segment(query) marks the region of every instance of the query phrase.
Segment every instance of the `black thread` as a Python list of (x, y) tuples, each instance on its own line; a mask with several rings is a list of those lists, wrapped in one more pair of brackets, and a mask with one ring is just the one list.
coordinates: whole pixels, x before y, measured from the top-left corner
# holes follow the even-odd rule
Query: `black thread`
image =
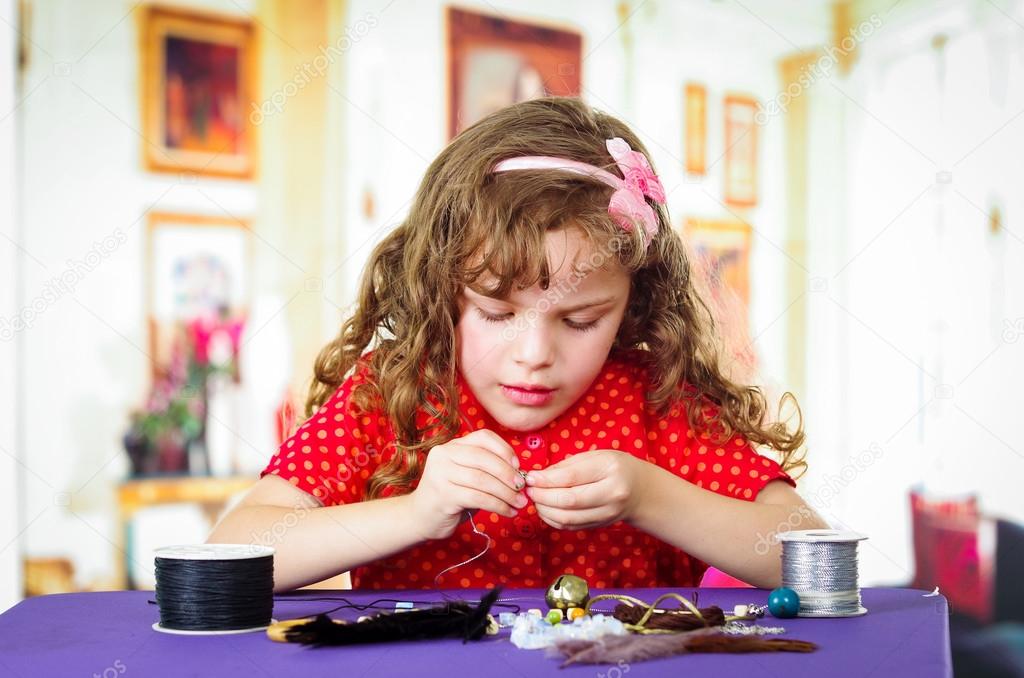
[(160, 610), (160, 623), (162, 627), (177, 630), (202, 631), (233, 630), (266, 626), (270, 624), (273, 610), (273, 555), (255, 558), (219, 560), (201, 559), (155, 558), (156, 600)]

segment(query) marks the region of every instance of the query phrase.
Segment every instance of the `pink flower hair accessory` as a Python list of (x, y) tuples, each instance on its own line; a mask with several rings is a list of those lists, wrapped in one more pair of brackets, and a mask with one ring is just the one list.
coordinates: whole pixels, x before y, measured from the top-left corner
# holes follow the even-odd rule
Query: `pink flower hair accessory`
[(657, 214), (644, 198), (649, 198), (658, 204), (665, 204), (666, 194), (658, 176), (654, 173), (645, 155), (633, 150), (625, 140), (615, 137), (606, 141), (606, 148), (622, 173), (623, 178), (593, 165), (573, 160), (549, 156), (522, 156), (505, 159), (497, 163), (492, 171), (496, 173), (515, 170), (550, 169), (568, 171), (591, 176), (614, 188), (608, 207), (609, 214), (627, 231), (631, 231), (638, 222), (645, 229), (647, 246), (653, 240), (658, 228)]

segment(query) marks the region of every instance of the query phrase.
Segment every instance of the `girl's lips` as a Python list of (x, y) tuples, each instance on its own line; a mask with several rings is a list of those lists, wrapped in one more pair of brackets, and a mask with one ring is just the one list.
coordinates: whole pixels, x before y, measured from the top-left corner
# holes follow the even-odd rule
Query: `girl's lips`
[(517, 404), (531, 406), (538, 406), (546, 404), (552, 400), (554, 395), (555, 390), (527, 390), (502, 384), (501, 387), (503, 393), (508, 399)]

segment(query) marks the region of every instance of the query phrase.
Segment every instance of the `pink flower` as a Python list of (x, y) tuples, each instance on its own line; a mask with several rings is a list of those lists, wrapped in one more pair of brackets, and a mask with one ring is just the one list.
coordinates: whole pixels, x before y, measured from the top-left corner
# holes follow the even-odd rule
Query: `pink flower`
[(616, 162), (623, 175), (626, 185), (659, 204), (664, 204), (666, 200), (666, 195), (660, 180), (653, 171), (645, 155), (632, 149), (623, 139), (616, 137), (606, 141), (606, 146), (610, 154)]
[(660, 180), (653, 171), (647, 159), (642, 153), (635, 151), (621, 138), (615, 137), (606, 141), (607, 148), (623, 175), (623, 185), (612, 195), (609, 205), (609, 211), (625, 230), (630, 231), (636, 223), (642, 224), (648, 236), (648, 243), (658, 231), (658, 221), (656, 213), (646, 201), (645, 196), (660, 204), (665, 204), (666, 195)]

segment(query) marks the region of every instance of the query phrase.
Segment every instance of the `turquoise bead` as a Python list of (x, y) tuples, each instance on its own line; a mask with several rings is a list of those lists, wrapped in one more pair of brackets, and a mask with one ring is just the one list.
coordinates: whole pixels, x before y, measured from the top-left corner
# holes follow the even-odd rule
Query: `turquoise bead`
[(775, 588), (769, 595), (768, 600), (768, 609), (772, 615), (778, 618), (791, 618), (796, 617), (799, 611), (800, 604), (798, 595), (793, 589), (785, 587)]

